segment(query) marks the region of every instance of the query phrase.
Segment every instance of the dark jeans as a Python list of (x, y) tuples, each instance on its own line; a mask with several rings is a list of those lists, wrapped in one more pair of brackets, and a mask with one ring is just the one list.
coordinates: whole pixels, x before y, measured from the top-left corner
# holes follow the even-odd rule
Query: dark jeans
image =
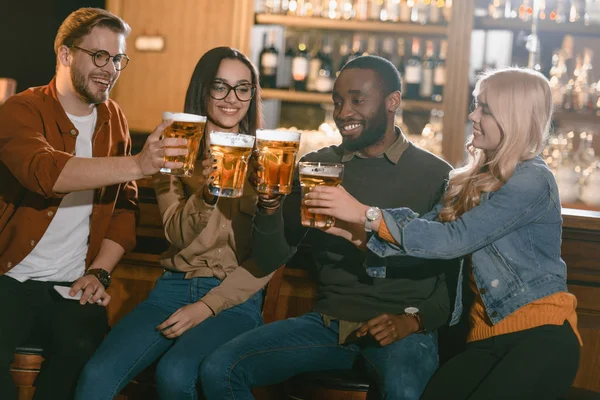
[(566, 392), (574, 380), (578, 367), (580, 351), (580, 345), (569, 323), (565, 322), (562, 326), (546, 325), (523, 331), (498, 336), (468, 344), (466, 350), (449, 361), (434, 375), (420, 400), (435, 400), (440, 399), (467, 400), (553, 400)]
[(222, 311), (216, 316), (208, 319), (188, 330), (176, 339), (167, 339), (155, 328), (181, 307), (197, 302), (211, 290), (222, 283), (219, 279), (211, 277), (202, 277), (186, 279), (184, 273), (167, 271), (158, 280), (148, 299), (141, 303), (115, 325), (98, 350), (86, 365), (81, 375), (76, 392), (76, 400), (111, 400), (138, 374), (158, 359), (156, 370), (156, 382), (158, 397), (165, 400), (197, 399), (196, 385), (201, 361), (216, 348), (237, 336), (262, 324), (261, 307), (262, 293), (258, 292), (245, 302)]
[[(40, 333), (41, 343), (44, 349), (44, 362), (35, 383), (36, 389), (34, 400), (61, 400), (72, 398), (80, 371), (99, 345), (108, 329), (107, 315), (105, 307), (87, 304), (83, 306), (76, 301), (64, 299), (52, 288), (58, 282), (45, 282), (29, 280), (22, 283), (7, 276), (0, 276), (0, 398), (10, 400), (17, 399), (17, 392), (9, 371), (15, 348), (25, 342), (35, 330)], [(70, 285), (64, 282), (60, 285)]]
[(438, 365), (437, 339), (434, 333), (414, 334), (384, 347), (368, 340), (342, 345), (338, 344), (339, 323), (335, 321), (326, 327), (319, 313), (311, 312), (300, 317), (274, 322), (245, 333), (220, 347), (205, 359), (200, 370), (203, 391), (208, 400), (254, 400), (250, 388), (264, 386), (284, 381), (291, 377), (305, 372), (338, 369), (351, 369), (358, 362), (364, 365), (367, 374), (371, 376), (377, 385), (383, 399), (406, 400), (418, 400), (422, 392)]

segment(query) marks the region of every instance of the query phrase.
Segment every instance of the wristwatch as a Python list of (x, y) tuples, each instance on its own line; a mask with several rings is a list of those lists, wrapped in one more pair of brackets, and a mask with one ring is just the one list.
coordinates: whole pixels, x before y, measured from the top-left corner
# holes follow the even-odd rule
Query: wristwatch
[(371, 232), (372, 230), (372, 223), (377, 220), (381, 217), (381, 211), (379, 208), (375, 207), (370, 207), (366, 210), (365, 215), (366, 218), (365, 223), (365, 231), (367, 232)]
[(419, 328), (419, 330), (415, 333), (421, 333), (425, 331), (422, 318), (420, 311), (417, 307), (408, 307), (404, 309), (405, 316), (406, 315), (413, 317), (417, 320)]
[(105, 270), (100, 268), (90, 269), (85, 272), (85, 275), (94, 275), (100, 282), (104, 287), (107, 290), (111, 283), (111, 278), (110, 274)]

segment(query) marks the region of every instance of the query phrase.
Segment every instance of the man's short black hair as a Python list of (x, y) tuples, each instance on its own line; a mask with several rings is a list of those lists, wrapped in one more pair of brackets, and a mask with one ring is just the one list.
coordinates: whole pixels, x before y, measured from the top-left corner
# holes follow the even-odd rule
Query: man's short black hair
[(377, 56), (368, 55), (358, 57), (350, 61), (343, 66), (340, 73), (347, 69), (369, 69), (375, 71), (379, 76), (383, 86), (382, 88), (386, 96), (395, 91), (401, 91), (401, 79), (400, 74), (396, 67), (391, 62), (384, 58)]

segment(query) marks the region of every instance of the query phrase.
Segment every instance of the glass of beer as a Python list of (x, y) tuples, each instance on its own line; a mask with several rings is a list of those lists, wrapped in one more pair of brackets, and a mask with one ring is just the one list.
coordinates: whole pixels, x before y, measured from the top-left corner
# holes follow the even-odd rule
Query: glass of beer
[(242, 196), (243, 188), (247, 173), (248, 161), (253, 149), (255, 137), (250, 135), (220, 132), (210, 132), (210, 145), (212, 153), (212, 157), (217, 160), (216, 164), (217, 168), (213, 174), (214, 180), (209, 186), (209, 192), (213, 195), (223, 197), (229, 197), (233, 198)]
[(175, 169), (161, 167), (160, 172), (177, 176), (184, 176), (188, 177), (192, 176), (197, 155), (200, 143), (203, 137), (206, 123), (206, 117), (193, 114), (181, 113), (163, 112), (163, 120), (172, 120), (173, 122), (170, 126), (166, 128), (163, 134), (163, 138), (183, 138), (188, 139), (187, 149), (188, 151), (187, 155), (179, 156), (165, 156), (165, 162), (179, 162), (183, 163), (183, 167)]
[(292, 131), (262, 130), (257, 130), (256, 135), (256, 141), (258, 153), (258, 163), (265, 169), (258, 172), (258, 180), (257, 189), (258, 193), (267, 194), (289, 194), (292, 190), (292, 183), (296, 157), (299, 147), (301, 133)]
[(308, 212), (308, 208), (305, 204), (304, 199), (305, 195), (311, 191), (315, 186), (319, 185), (336, 186), (340, 185), (342, 181), (344, 168), (343, 164), (319, 162), (299, 162), (299, 168), (300, 182), (302, 191), (301, 194), (302, 198), (301, 203), (301, 222), (303, 226), (317, 228), (329, 228), (333, 225), (335, 221), (334, 217), (310, 213)]

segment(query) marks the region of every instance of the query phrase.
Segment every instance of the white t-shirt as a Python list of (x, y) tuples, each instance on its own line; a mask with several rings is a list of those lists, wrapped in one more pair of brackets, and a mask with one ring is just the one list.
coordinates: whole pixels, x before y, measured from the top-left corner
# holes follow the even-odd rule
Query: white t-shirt
[[(85, 262), (87, 253), (90, 230), (90, 217), (92, 212), (94, 189), (68, 193), (62, 200), (56, 213), (48, 228), (41, 239), (27, 256), (17, 265), (5, 274), (22, 282), (31, 279), (42, 281), (50, 281), (69, 282), (74, 281), (83, 275), (85, 271)], [(76, 140), (76, 157), (92, 158), (92, 138), (97, 119), (97, 112), (95, 107), (90, 115), (81, 117), (67, 114), (79, 133)]]

